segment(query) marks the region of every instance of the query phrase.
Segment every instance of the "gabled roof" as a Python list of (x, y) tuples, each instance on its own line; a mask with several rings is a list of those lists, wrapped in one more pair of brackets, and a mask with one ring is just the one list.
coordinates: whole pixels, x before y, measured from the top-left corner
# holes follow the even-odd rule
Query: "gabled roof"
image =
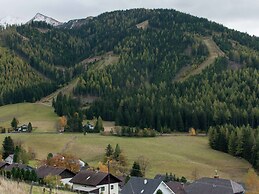
[(185, 187), (185, 190), (187, 194), (231, 194), (241, 194), (245, 192), (244, 188), (239, 184), (231, 180), (215, 178), (202, 178)]
[(0, 162), (0, 169), (5, 168), (3, 167), (10, 165), (8, 163), (4, 162)]
[[(108, 173), (100, 172), (98, 171), (84, 170), (82, 171), (81, 171), (70, 180), (71, 183), (83, 185), (94, 186), (105, 184), (108, 184)], [(111, 174), (110, 175), (110, 183), (117, 183), (121, 182), (121, 180)]]
[(15, 163), (11, 164), (10, 165), (5, 167), (4, 170), (9, 171), (10, 171), (14, 168), (17, 168), (27, 170), (31, 170), (35, 169), (33, 168), (32, 167), (25, 164)]
[(173, 181), (170, 181), (165, 183), (175, 194), (186, 194), (185, 190), (184, 189), (184, 185), (182, 183)]
[[(61, 168), (49, 166), (44, 165), (46, 166), (42, 166), (36, 169), (36, 171), (38, 178), (43, 178), (49, 175), (58, 176), (60, 176), (63, 172), (67, 171), (66, 172), (72, 175), (69, 176), (72, 177), (76, 174), (71, 171), (65, 168)], [(61, 178), (63, 178), (62, 176)]]
[(121, 194), (133, 194), (131, 193), (140, 194), (153, 194), (162, 182), (162, 180), (156, 179), (148, 179), (140, 177), (131, 177), (129, 181), (127, 183), (122, 189)]

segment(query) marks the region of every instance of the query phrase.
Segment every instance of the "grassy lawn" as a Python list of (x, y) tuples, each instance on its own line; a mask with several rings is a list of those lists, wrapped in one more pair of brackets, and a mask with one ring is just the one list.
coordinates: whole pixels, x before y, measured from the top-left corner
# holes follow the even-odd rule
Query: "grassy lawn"
[[(13, 181), (0, 177), (0, 185), (1, 183), (0, 189), (0, 193), (3, 194), (26, 194), (30, 193), (31, 185), (30, 185), (26, 183)], [(32, 189), (32, 193), (35, 194), (42, 194), (43, 192), (43, 187), (37, 186), (33, 186)], [(54, 194), (72, 194), (73, 192), (64, 191), (58, 190), (53, 189), (51, 193)], [(50, 193), (49, 188), (45, 188), (45, 193)]]
[[(102, 160), (107, 144), (111, 144), (114, 147), (118, 143), (129, 160), (129, 169), (134, 161), (141, 155), (150, 160), (150, 165), (147, 171), (147, 176), (152, 177), (158, 173), (172, 172), (178, 176), (185, 176), (190, 179), (193, 178), (192, 174), (196, 169), (198, 172), (198, 177), (207, 176), (211, 177), (214, 175), (214, 171), (217, 170), (221, 178), (230, 178), (237, 181), (243, 181), (246, 173), (250, 165), (242, 159), (236, 158), (224, 153), (209, 149), (207, 137), (175, 136), (167, 136), (152, 138), (126, 138), (110, 136), (103, 136), (95, 134), (88, 134), (84, 136), (83, 134), (41, 134), (33, 133), (31, 134), (11, 134), (13, 139), (19, 139), (23, 141), (26, 147), (32, 147), (37, 154), (37, 159), (44, 159), (49, 152), (55, 153), (63, 151), (74, 154), (89, 163), (90, 165), (97, 166), (98, 161)], [(2, 141), (6, 135), (0, 135), (0, 141)]]
[(33, 127), (37, 127), (36, 128), (34, 132), (51, 132), (56, 131), (56, 125), (58, 117), (54, 112), (52, 107), (46, 106), (42, 104), (32, 103), (19, 103), (21, 104), (17, 104), (2, 106), (0, 108), (0, 126), (7, 128), (11, 127), (10, 124), (14, 116), (15, 117), (19, 120), (19, 125), (26, 124), (30, 123), (31, 122)]

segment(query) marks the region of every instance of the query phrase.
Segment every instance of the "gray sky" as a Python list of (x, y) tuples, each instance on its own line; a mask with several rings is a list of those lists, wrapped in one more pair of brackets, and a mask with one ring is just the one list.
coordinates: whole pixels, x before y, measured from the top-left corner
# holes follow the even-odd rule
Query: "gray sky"
[(0, 0), (0, 18), (7, 16), (20, 17), (27, 21), (33, 17), (38, 12), (56, 19), (63, 22), (71, 19), (84, 18), (90, 16), (96, 16), (101, 13), (120, 9), (141, 8), (172, 8), (187, 13), (201, 17), (204, 17), (222, 24), (228, 27), (254, 35), (259, 36), (259, 1), (255, 0)]

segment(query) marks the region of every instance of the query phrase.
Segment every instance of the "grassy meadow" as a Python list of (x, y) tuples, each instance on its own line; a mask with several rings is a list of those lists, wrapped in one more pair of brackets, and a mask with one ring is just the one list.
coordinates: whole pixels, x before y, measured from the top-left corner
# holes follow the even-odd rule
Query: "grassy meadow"
[[(20, 183), (6, 179), (0, 177), (0, 193), (3, 194), (26, 194), (30, 193), (31, 185), (30, 185), (26, 183), (20, 182)], [(32, 189), (32, 193), (35, 194), (42, 194), (43, 192), (43, 187), (37, 186), (33, 186)], [(72, 194), (72, 192), (64, 191), (53, 189), (51, 193), (52, 194)], [(50, 193), (50, 192), (49, 188), (45, 188), (45, 193)]]
[[(118, 143), (127, 157), (130, 168), (134, 160), (136, 160), (139, 156), (143, 156), (149, 160), (150, 164), (146, 172), (147, 177), (152, 177), (158, 173), (172, 172), (178, 176), (185, 176), (190, 179), (193, 179), (195, 170), (197, 177), (207, 176), (212, 177), (216, 169), (221, 178), (230, 178), (239, 181), (243, 181), (245, 175), (250, 166), (245, 160), (233, 157), (227, 154), (213, 150), (208, 145), (208, 141), (207, 137), (175, 136), (174, 135), (151, 138), (130, 138), (110, 136), (103, 136), (96, 134), (88, 134), (84, 136), (83, 134), (41, 134), (33, 133), (31, 134), (10, 134), (14, 140), (21, 140), (26, 148), (31, 147), (36, 153), (36, 157), (38, 160), (45, 159), (49, 152), (55, 153), (60, 152), (65, 152), (74, 154), (91, 165), (97, 167), (98, 162), (101, 161), (107, 144), (110, 144), (114, 147)], [(0, 138), (1, 143), (7, 134), (2, 134)]]
[(6, 128), (10, 128), (13, 117), (16, 117), (19, 121), (19, 125), (26, 124), (30, 123), (31, 122), (33, 127), (35, 127), (35, 131), (33, 132), (52, 132), (56, 131), (56, 126), (58, 118), (58, 117), (54, 112), (52, 107), (48, 106), (38, 103), (18, 103), (20, 104), (15, 104), (3, 106), (0, 107), (0, 126), (2, 126)]
[[(134, 160), (141, 156), (149, 160), (150, 165), (147, 170), (146, 175), (151, 178), (158, 173), (172, 172), (178, 176), (185, 176), (190, 179), (193, 179), (195, 173), (198, 177), (207, 176), (212, 177), (217, 169), (221, 178), (230, 178), (238, 181), (242, 181), (247, 171), (251, 166), (245, 160), (233, 157), (227, 154), (213, 150), (208, 146), (208, 137), (193, 137), (185, 135), (173, 135), (161, 136), (153, 138), (132, 138), (109, 136), (104, 136), (97, 134), (87, 134), (85, 135), (77, 133), (64, 134), (52, 133), (56, 131), (56, 125), (58, 118), (55, 114), (52, 107), (37, 103), (23, 103), (19, 104), (9, 105), (0, 107), (0, 125), (8, 128), (13, 117), (17, 117), (21, 124), (26, 124), (30, 121), (36, 129), (31, 133), (22, 133), (0, 134), (0, 142), (3, 142), (5, 136), (10, 135), (14, 140), (18, 140), (22, 142), (25, 148), (31, 148), (36, 154), (36, 161), (30, 161), (30, 164), (36, 166), (38, 161), (46, 158), (48, 153), (60, 153), (65, 152), (74, 154), (92, 166), (97, 167), (98, 162), (102, 160), (106, 147), (109, 143), (114, 147), (118, 143), (122, 149), (128, 160), (128, 167), (130, 168)], [(106, 130), (114, 127), (114, 122), (103, 122)], [(89, 121), (92, 123), (95, 121)]]

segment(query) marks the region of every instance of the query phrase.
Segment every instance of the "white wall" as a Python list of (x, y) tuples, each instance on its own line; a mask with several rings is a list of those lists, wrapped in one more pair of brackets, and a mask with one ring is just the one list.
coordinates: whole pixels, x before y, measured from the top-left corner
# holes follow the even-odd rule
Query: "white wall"
[(156, 190), (155, 190), (154, 194), (156, 194), (157, 191), (160, 190), (164, 193), (162, 194), (176, 194), (162, 181)]
[[(111, 184), (110, 185), (110, 194), (118, 194), (119, 192), (119, 184), (117, 183), (113, 183)], [(103, 194), (108, 194), (108, 184), (104, 185), (99, 185), (96, 187), (101, 188), (104, 187), (105, 188), (104, 192), (103, 190), (102, 192), (100, 188), (100, 192), (101, 194), (103, 192)], [(113, 184), (114, 188), (112, 190), (111, 188)]]
[[(103, 194), (108, 194), (108, 184), (104, 185), (99, 185), (96, 187), (87, 186), (75, 184), (73, 184), (73, 190), (85, 191), (89, 191), (94, 190), (94, 189), (99, 188), (99, 194), (101, 194), (103, 191)], [(119, 185), (118, 183), (115, 183), (111, 184), (110, 183), (110, 188), (112, 187), (113, 184), (114, 187), (115, 188), (111, 189), (110, 190), (110, 194), (119, 194)], [(104, 187), (104, 191), (101, 190), (102, 187)]]
[(86, 186), (77, 184), (73, 184), (73, 190), (84, 191), (90, 191), (96, 189), (96, 187)]
[(63, 185), (67, 185), (66, 184), (70, 186), (71, 188), (73, 184), (70, 182), (69, 181), (73, 178), (65, 178), (60, 180)]

